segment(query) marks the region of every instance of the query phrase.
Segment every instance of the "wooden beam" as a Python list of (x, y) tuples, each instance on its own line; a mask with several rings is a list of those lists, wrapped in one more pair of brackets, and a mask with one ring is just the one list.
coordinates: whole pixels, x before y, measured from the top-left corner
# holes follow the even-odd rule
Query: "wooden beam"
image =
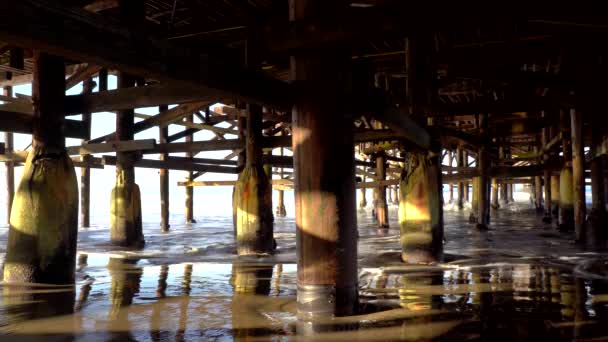
[(97, 144), (95, 143), (86, 143), (79, 146), (72, 146), (66, 148), (69, 155), (83, 155), (99, 153), (119, 152), (134, 151), (139, 151), (152, 149), (155, 147), (156, 143), (154, 139), (146, 139), (144, 140), (118, 141)]
[(119, 7), (119, 0), (96, 0), (85, 6), (84, 7), (83, 9), (87, 11), (96, 13), (99, 12), (110, 9)]
[(383, 110), (376, 112), (378, 119), (390, 126), (392, 129), (404, 139), (408, 140), (422, 149), (427, 150), (431, 147), (431, 137), (427, 130), (422, 127), (411, 118), (407, 112), (407, 109), (402, 107), (398, 108), (391, 106), (386, 106)]
[(82, 94), (66, 96), (66, 112), (68, 115), (73, 114), (78, 114), (84, 112), (96, 112), (113, 111), (145, 107), (150, 107), (165, 104), (179, 104), (191, 102), (204, 102), (208, 104), (221, 100), (221, 98), (211, 95), (202, 95), (194, 90), (190, 87), (185, 87), (166, 85), (152, 85), (148, 86), (124, 88), (97, 92), (89, 94)]
[[(232, 167), (212, 165), (206, 165), (194, 163), (190, 163), (179, 161), (175, 161), (169, 160), (165, 161), (148, 159), (141, 159), (133, 163), (135, 167), (145, 168), (162, 169), (189, 171), (196, 171), (218, 173), (235, 174), (237, 173), (236, 168)], [(104, 165), (116, 165), (116, 157), (112, 156), (103, 156), (102, 159)]]
[[(33, 129), (33, 121), (34, 117), (32, 115), (9, 111), (0, 110), (0, 127), (0, 131), (18, 133), (31, 134)], [(65, 136), (70, 138), (83, 139), (87, 138), (85, 125), (82, 121), (70, 120), (65, 119)]]
[[(134, 134), (159, 125), (161, 127), (166, 126), (180, 119), (185, 116), (190, 114), (199, 109), (208, 105), (208, 102), (196, 102), (190, 103), (183, 104), (161, 113), (134, 124)], [(91, 140), (92, 143), (112, 140), (115, 136), (115, 132)]]
[[(236, 181), (227, 181), (223, 180), (221, 181), (193, 181), (177, 182), (178, 186), (187, 186), (185, 187), (194, 186), (234, 186), (236, 183)], [(294, 180), (283, 179), (272, 179), (272, 186), (279, 185), (292, 185)]]
[[(68, 90), (85, 80), (90, 78), (101, 70), (100, 66), (91, 64), (79, 69), (69, 77), (66, 80), (66, 90)], [(81, 94), (84, 96), (88, 96), (91, 95), (91, 92)], [(89, 112), (84, 110), (82, 112)]]
[(240, 66), (240, 57), (217, 51), (201, 51), (202, 45), (191, 48), (173, 44), (165, 40), (157, 40), (147, 35), (139, 34), (103, 17), (85, 11), (63, 6), (59, 3), (42, 0), (25, 0), (21, 1), (0, 1), (0, 40), (22, 47), (36, 48), (57, 55), (88, 62), (137, 75), (149, 77), (178, 86), (189, 87), (200, 93), (227, 96), (237, 96), (243, 100), (283, 106), (289, 106), (292, 101), (287, 83), (266, 76), (260, 72), (246, 70)]

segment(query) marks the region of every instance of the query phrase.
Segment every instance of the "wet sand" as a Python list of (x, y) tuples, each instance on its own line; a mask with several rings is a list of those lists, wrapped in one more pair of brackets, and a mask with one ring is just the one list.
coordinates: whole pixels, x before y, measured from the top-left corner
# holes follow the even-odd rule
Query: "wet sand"
[[(549, 340), (559, 341), (607, 339), (608, 299), (608, 254), (581, 249), (572, 243), (573, 235), (560, 233), (547, 224), (524, 202), (499, 210), (488, 232), (478, 232), (468, 222), (468, 211), (445, 211), (446, 224), (445, 263), (433, 266), (404, 265), (400, 260), (399, 232), (395, 208), (390, 209), (391, 229), (377, 230), (369, 211), (359, 211), (359, 257), (360, 315), (315, 323), (313, 327), (301, 327), (295, 316), (296, 273), (295, 258), (295, 226), (293, 218), (276, 218), (275, 235), (278, 246), (277, 256), (265, 258), (235, 258), (231, 217), (208, 217), (193, 225), (178, 225), (175, 221), (184, 219), (176, 216), (169, 233), (160, 233), (157, 222), (145, 225), (146, 247), (140, 251), (124, 250), (108, 245), (108, 229), (102, 226), (79, 231), (77, 282), (74, 287), (38, 287), (3, 286), (0, 308), (0, 340), (5, 341), (109, 341), (163, 341), (236, 340), (259, 341), (295, 340), (351, 341), (362, 340), (390, 341), (395, 340), (482, 340), (486, 341)], [(0, 252), (3, 259), (7, 233), (6, 226), (0, 229)], [(318, 331), (312, 336), (302, 334)]]

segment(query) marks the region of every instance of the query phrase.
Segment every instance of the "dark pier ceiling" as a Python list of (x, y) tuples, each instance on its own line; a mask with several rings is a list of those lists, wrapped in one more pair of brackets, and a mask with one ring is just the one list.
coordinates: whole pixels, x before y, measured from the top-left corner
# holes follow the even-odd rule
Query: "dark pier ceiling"
[[(329, 318), (342, 327), (367, 320), (368, 314), (394, 308), (396, 292), (402, 309), (420, 308), (411, 291), (427, 299), (426, 309), (446, 308), (460, 320), (464, 312), (486, 317), (492, 297), (472, 285), (460, 305), (452, 305), (441, 284), (470, 280), (484, 289), (500, 283), (506, 269), (499, 267), (486, 272), (486, 262), (512, 263), (530, 272), (525, 289), (558, 287), (546, 312), (570, 311), (571, 295), (605, 301), (605, 284), (584, 284), (574, 279), (579, 269), (606, 265), (604, 261), (579, 266), (582, 251), (598, 251), (598, 259), (607, 256), (608, 132), (605, 117), (608, 68), (608, 17), (603, 7), (573, 2), (563, 5), (547, 1), (460, 2), (375, 0), (0, 0), (0, 131), (5, 132), (0, 157), (6, 168), (8, 227), (0, 241), (7, 241), (3, 279), (10, 284), (51, 282), (72, 285), (75, 256), (84, 255), (79, 272), (87, 267), (83, 246), (139, 260), (108, 260), (112, 292), (130, 298), (113, 298), (113, 320), (135, 301), (143, 271), (137, 261), (153, 254), (179, 250), (179, 262), (226, 262), (231, 264), (230, 295), (241, 300), (270, 294), (270, 282), (276, 264), (290, 264), (287, 278), (276, 282), (289, 284), (291, 329), (302, 335), (318, 333), (317, 323)], [(231, 201), (221, 205), (231, 209), (208, 238), (189, 228), (213, 224), (196, 214), (215, 205), (196, 196), (195, 187), (231, 187)], [(93, 169), (115, 168), (105, 210), (97, 209)], [(159, 192), (160, 221), (149, 228), (149, 189)], [(86, 233), (97, 212), (103, 210), (111, 229), (106, 233)], [(183, 217), (170, 211), (175, 187), (184, 187)], [(163, 264), (159, 271), (158, 297), (164, 298), (171, 269)], [(155, 186), (135, 172), (142, 168), (160, 170)], [(586, 318), (580, 309), (562, 320), (578, 328)], [(256, 315), (243, 316), (237, 303), (232, 324), (250, 324)], [(22, 135), (31, 133), (34, 143), (20, 151)], [(15, 166), (26, 170), (20, 182), (15, 182)], [(31, 84), (32, 94), (20, 94), (17, 87)], [(233, 337), (257, 335), (234, 328)], [(537, 267), (530, 258), (541, 258), (549, 267)], [(429, 270), (430, 278), (417, 274), (419, 265)], [(599, 318), (606, 317), (605, 308), (593, 307)], [(189, 248), (192, 238), (208, 245)], [(467, 276), (462, 271), (469, 262), (476, 263)], [(179, 272), (190, 278), (192, 264)], [(439, 302), (424, 290), (443, 296)], [(74, 168), (80, 168), (78, 189)], [(520, 254), (505, 250), (523, 248)], [(596, 292), (582, 293), (586, 286)]]

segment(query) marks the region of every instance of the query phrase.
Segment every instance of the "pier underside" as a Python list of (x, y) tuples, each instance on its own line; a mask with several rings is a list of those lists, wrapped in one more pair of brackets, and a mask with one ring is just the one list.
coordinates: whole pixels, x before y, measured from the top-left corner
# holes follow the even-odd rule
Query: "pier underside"
[(0, 147), (7, 226), (0, 226), (1, 275), (0, 334), (21, 339), (94, 335), (111, 340), (206, 340), (210, 339), (265, 340), (273, 336), (307, 340), (529, 340), (594, 340), (608, 337), (608, 329), (597, 323), (608, 318), (608, 228), (608, 131), (604, 117), (608, 52), (606, 19), (603, 7), (547, 2), (494, 4), (421, 2), (390, 0), (332, 1), (322, 0), (17, 0), (0, 2), (0, 131), (5, 132)]

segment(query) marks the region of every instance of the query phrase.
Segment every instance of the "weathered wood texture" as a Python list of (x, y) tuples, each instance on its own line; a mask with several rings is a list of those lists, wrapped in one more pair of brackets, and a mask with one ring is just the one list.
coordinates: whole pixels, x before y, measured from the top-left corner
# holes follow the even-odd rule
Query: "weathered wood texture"
[[(7, 214), (7, 223), (10, 223), (10, 218), (11, 208), (13, 200), (15, 190), (14, 177), (14, 162), (9, 161), (5, 163), (6, 173), (7, 206), (6, 210)], [(13, 133), (9, 132), (4, 133), (5, 151), (9, 153), (13, 151)], [(8, 97), (12, 97), (12, 86), (7, 86), (3, 88), (3, 95)]]
[[(489, 166), (488, 153), (485, 146), (482, 145), (478, 151), (478, 163), (477, 167), (479, 170), (478, 185), (477, 204), (478, 208), (477, 217), (477, 225), (478, 229), (487, 229), (489, 222), (489, 209), (490, 205), (489, 190), (489, 181), (488, 172)], [(487, 128), (487, 114), (479, 114), (479, 123), (480, 135), (485, 135)]]
[(440, 168), (441, 162), (438, 154), (430, 152), (428, 156), (424, 154), (412, 154), (408, 170), (403, 172), (399, 186), (401, 194), (399, 206), (400, 238), (402, 249), (402, 261), (409, 263), (434, 263), (441, 260), (443, 252), (443, 212), (442, 185)]
[(570, 113), (571, 123), (572, 153), (572, 164), (574, 200), (574, 222), (577, 242), (585, 242), (586, 236), (585, 218), (586, 212), (585, 190), (584, 143), (582, 133), (583, 116), (581, 112), (575, 109), (571, 109)]
[(388, 228), (389, 226), (388, 210), (387, 195), (386, 196), (387, 188), (384, 184), (383, 186), (382, 183), (386, 178), (386, 169), (387, 165), (385, 157), (385, 152), (381, 152), (376, 155), (376, 179), (380, 185), (378, 187), (376, 191), (378, 195), (376, 199), (375, 206), (375, 212), (378, 223), (378, 228)]
[[(4, 282), (62, 284), (73, 284), (74, 276), (78, 219), (78, 192), (76, 176), (71, 160), (65, 151), (65, 139), (63, 127), (63, 110), (65, 86), (65, 68), (63, 59), (34, 50), (34, 77), (32, 85), (32, 93), (34, 101), (33, 149), (27, 159), (22, 178), (14, 198), (11, 214), (8, 240), (4, 265)], [(11, 291), (5, 287), (5, 291)]]
[[(318, 316), (336, 316), (353, 314), (358, 306), (357, 271), (357, 237), (354, 152), (352, 118), (346, 115), (345, 107), (339, 100), (346, 85), (342, 83), (347, 74), (348, 56), (338, 49), (322, 56), (306, 54), (291, 57), (290, 79), (302, 85), (303, 91), (292, 110), (292, 128), (295, 182), (297, 270), (298, 300), (297, 307), (299, 319), (308, 320)], [(307, 19), (323, 8), (325, 13), (330, 13), (337, 7), (342, 7), (344, 3), (315, 0), (298, 1), (290, 0), (290, 17), (291, 21)]]
[[(195, 223), (196, 221), (194, 218), (194, 192), (192, 186), (186, 186), (185, 191), (185, 219), (187, 223)], [(186, 139), (186, 144), (191, 144), (193, 141), (193, 135), (191, 134), (186, 136), (185, 141)], [(186, 177), (187, 181), (193, 181), (193, 175), (192, 171), (189, 171)], [(191, 150), (186, 153), (186, 158), (192, 160), (194, 154)], [(193, 122), (193, 116), (189, 114), (186, 118), (186, 122)]]
[[(161, 231), (165, 232), (169, 230), (170, 226), (169, 217), (170, 217), (169, 212), (169, 170), (165, 168), (161, 168), (159, 172), (161, 207), (161, 220), (160, 225)], [(159, 127), (159, 143), (167, 143), (168, 135), (168, 126), (163, 127)], [(169, 158), (167, 152), (160, 155), (160, 161), (165, 161)], [(160, 105), (159, 108), (159, 112), (163, 112), (168, 109), (167, 105)]]
[(242, 255), (270, 254), (274, 252), (275, 246), (273, 235), (272, 188), (264, 168), (262, 157), (261, 139), (262, 109), (259, 105), (249, 104), (246, 131), (246, 162), (245, 167), (239, 175), (233, 194), (233, 206), (235, 222), (237, 254)]
[[(86, 167), (81, 167), (80, 196), (80, 221), (82, 227), (90, 227), (90, 175), (91, 171), (90, 168), (85, 166)], [(82, 120), (85, 126), (87, 138), (85, 140), (91, 139), (90, 138), (92, 114), (89, 112), (82, 113)], [(89, 94), (92, 92), (94, 85), (92, 79), (88, 78), (84, 80), (83, 87), (83, 94)]]
[[(136, 157), (132, 152), (126, 152), (117, 152), (116, 159), (116, 181), (115, 186), (112, 190), (111, 203), (111, 215), (110, 234), (111, 242), (117, 245), (133, 247), (138, 247), (143, 245), (144, 241), (141, 212), (141, 198), (139, 187), (135, 182), (134, 164)], [(125, 109), (117, 112), (116, 119), (116, 140), (133, 140), (134, 136), (134, 113), (133, 109)], [(135, 78), (127, 73), (121, 72), (118, 77), (118, 88), (124, 88), (133, 87), (135, 84)]]
[[(458, 183), (458, 192), (457, 205), (458, 209), (462, 210), (464, 208), (465, 196), (465, 185), (464, 181), (462, 181)], [(464, 167), (465, 165), (464, 154), (464, 150), (461, 148), (459, 148), (456, 153), (457, 155), (457, 166), (460, 167)]]

